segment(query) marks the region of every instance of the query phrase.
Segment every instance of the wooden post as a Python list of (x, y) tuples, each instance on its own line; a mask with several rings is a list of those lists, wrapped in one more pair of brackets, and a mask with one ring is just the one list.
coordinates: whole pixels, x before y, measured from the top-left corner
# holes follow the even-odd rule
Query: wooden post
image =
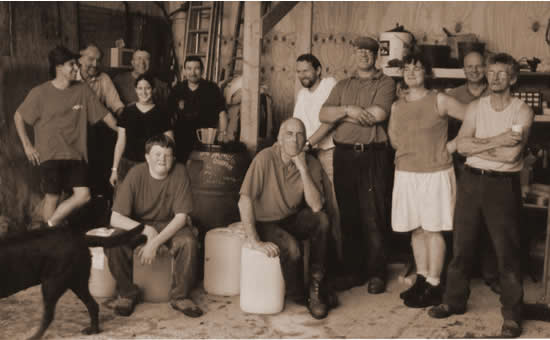
[[(300, 10), (300, 20), (297, 21), (296, 26), (296, 32), (298, 32), (295, 48), (297, 58), (299, 55), (312, 52), (312, 29), (313, 7), (313, 2), (310, 1), (306, 2), (301, 2), (296, 10)], [(296, 77), (295, 84), (295, 98), (302, 86), (300, 82)]]
[(543, 278), (543, 282), (544, 297), (545, 303), (550, 305), (550, 203), (547, 209), (547, 220), (546, 237), (545, 248), (544, 261)]
[(251, 157), (255, 154), (257, 149), (259, 129), (258, 115), (259, 109), (260, 64), (261, 54), (262, 23), (261, 10), (261, 2), (245, 2), (244, 17), (243, 68), (242, 101), (241, 102), (241, 133), (240, 140), (246, 145)]

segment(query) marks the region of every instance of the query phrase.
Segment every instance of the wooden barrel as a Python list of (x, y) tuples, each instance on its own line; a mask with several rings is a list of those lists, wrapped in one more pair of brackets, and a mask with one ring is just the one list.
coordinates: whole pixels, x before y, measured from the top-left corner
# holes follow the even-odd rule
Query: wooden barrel
[(194, 224), (198, 226), (202, 233), (214, 228), (225, 226), (240, 220), (238, 205), (240, 187), (251, 160), (243, 143), (234, 142), (221, 145), (200, 145), (192, 151), (187, 162), (187, 168), (190, 177), (193, 197), (193, 210), (191, 214)]

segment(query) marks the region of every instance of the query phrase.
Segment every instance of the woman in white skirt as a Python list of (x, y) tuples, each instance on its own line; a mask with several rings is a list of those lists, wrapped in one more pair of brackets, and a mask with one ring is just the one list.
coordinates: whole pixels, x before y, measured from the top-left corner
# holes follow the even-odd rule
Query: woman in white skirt
[(395, 161), (396, 167), (392, 202), (392, 229), (397, 232), (412, 232), (411, 242), (417, 270), (417, 279), (414, 285), (400, 295), (407, 307), (422, 308), (440, 303), (442, 294), (440, 286), (440, 277), (444, 262), (446, 247), (441, 231), (452, 231), (456, 189), (456, 183), (451, 154), (453, 143), (447, 141), (448, 115), (462, 121), (466, 106), (446, 94), (427, 89), (425, 80), (432, 76), (431, 67), (421, 54), (404, 57), (403, 76), (408, 89), (402, 97), (393, 104), (389, 124), (389, 135), (392, 146), (396, 150)]

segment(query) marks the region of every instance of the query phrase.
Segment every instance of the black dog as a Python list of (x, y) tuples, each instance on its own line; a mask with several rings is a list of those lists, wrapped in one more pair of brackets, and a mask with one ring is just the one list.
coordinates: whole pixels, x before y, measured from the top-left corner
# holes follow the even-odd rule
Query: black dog
[(81, 331), (86, 334), (95, 334), (100, 332), (98, 317), (99, 308), (89, 291), (89, 283), (91, 264), (91, 256), (88, 247), (114, 247), (128, 242), (142, 232), (144, 226), (140, 225), (130, 231), (111, 237), (86, 236), (81, 228), (67, 227), (34, 230), (0, 240), (0, 298), (6, 297), (19, 291), (41, 283), (42, 287), (44, 309), (40, 327), (30, 339), (37, 339), (41, 337), (53, 320), (56, 303), (67, 290), (71, 289), (86, 306), (90, 315), (91, 326)]

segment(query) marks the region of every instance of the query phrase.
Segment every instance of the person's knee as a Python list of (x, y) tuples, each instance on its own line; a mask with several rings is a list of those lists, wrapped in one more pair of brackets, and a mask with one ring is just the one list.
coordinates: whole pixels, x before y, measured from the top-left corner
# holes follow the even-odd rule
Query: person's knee
[(183, 235), (178, 235), (173, 238), (172, 243), (172, 251), (175, 252), (185, 249), (186, 251), (195, 252), (198, 250), (198, 241), (196, 237), (193, 236), (195, 235), (189, 234), (185, 234)]
[(81, 190), (75, 191), (73, 195), (80, 206), (87, 204), (91, 200), (91, 196), (90, 191), (86, 189), (87, 190)]
[(328, 214), (323, 211), (320, 211), (314, 214), (316, 215), (318, 222), (318, 228), (321, 232), (328, 233), (330, 229), (330, 220)]

